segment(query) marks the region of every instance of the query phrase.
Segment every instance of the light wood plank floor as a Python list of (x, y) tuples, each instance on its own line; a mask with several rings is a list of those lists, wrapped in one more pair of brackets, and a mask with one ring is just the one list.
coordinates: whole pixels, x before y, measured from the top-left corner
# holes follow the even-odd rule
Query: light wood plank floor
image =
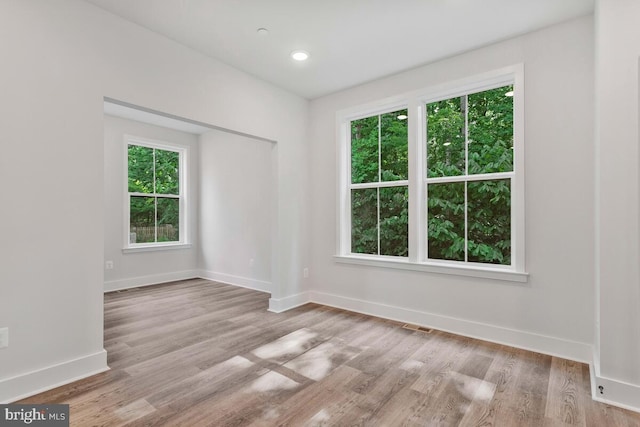
[(24, 403), (70, 403), (72, 425), (77, 426), (246, 426), (457, 426), (640, 426), (640, 414), (593, 402), (590, 397), (588, 365), (437, 331), (427, 332), (404, 329), (399, 323), (313, 304), (309, 304), (279, 315), (267, 312), (268, 294), (203, 280), (192, 280), (105, 294), (105, 342), (111, 371), (25, 399)]

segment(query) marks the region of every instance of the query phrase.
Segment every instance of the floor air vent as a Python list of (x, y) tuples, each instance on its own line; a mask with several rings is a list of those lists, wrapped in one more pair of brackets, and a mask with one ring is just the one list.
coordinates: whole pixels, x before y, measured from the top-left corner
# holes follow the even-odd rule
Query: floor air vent
[(417, 325), (416, 325), (405, 323), (402, 327), (402, 328), (410, 330), (423, 332), (426, 333), (430, 333), (434, 330), (429, 328), (428, 328)]

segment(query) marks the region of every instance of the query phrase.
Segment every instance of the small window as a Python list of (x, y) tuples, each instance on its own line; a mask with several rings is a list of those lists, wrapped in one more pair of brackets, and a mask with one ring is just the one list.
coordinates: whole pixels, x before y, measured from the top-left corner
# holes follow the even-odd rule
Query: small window
[(185, 214), (184, 192), (185, 192), (184, 154), (185, 149), (131, 138), (127, 142), (127, 203), (128, 247), (153, 246), (160, 246), (169, 244), (184, 243), (186, 234), (183, 226)]

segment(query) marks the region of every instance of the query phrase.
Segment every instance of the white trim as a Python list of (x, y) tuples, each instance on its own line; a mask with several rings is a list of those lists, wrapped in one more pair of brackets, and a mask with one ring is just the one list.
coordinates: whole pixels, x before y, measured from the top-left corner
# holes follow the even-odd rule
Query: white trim
[(247, 288), (262, 292), (271, 293), (272, 287), (272, 282), (250, 278), (205, 270), (199, 270), (198, 277), (204, 279), (240, 287)]
[(199, 270), (186, 270), (183, 271), (136, 277), (118, 280), (108, 281), (104, 282), (104, 292), (108, 292), (139, 287), (149, 286), (164, 283), (180, 280), (185, 280), (195, 278), (199, 278)]
[[(597, 352), (593, 351), (593, 361), (590, 365), (591, 393), (594, 401), (612, 405), (636, 412), (640, 412), (640, 385), (637, 385), (601, 376), (600, 371), (600, 363)], [(603, 387), (602, 394), (599, 389), (601, 385)]]
[(532, 351), (585, 363), (591, 363), (592, 348), (590, 344), (572, 341), (560, 338), (523, 331), (447, 316), (420, 311), (321, 292), (310, 291), (310, 302), (316, 303), (360, 313), (397, 321), (415, 324), (460, 335)]
[(422, 229), (421, 223), (424, 211), (422, 207), (423, 199), (420, 195), (420, 186), (410, 186), (408, 182), (416, 182), (420, 181), (423, 170), (422, 154), (423, 156), (422, 144), (408, 143), (411, 141), (421, 141), (424, 135), (420, 119), (423, 109), (421, 105), (414, 99), (407, 110), (408, 163), (408, 179), (407, 183), (408, 191), (408, 236), (414, 236), (414, 238), (408, 238), (408, 259), (412, 262), (416, 262), (422, 259), (422, 250), (420, 245), (424, 242), (421, 231)]
[(338, 255), (333, 257), (335, 262), (347, 264), (368, 266), (373, 267), (397, 269), (422, 272), (444, 274), (499, 280), (503, 281), (525, 283), (528, 281), (528, 273), (515, 271), (509, 268), (499, 268), (502, 266), (493, 266), (475, 263), (449, 262), (444, 261), (440, 262), (434, 262), (433, 260), (426, 262), (412, 262), (406, 258), (400, 257), (388, 257), (359, 254), (352, 254), (348, 255)]
[[(155, 247), (185, 245), (190, 244), (189, 224), (188, 217), (190, 216), (188, 198), (188, 177), (190, 146), (182, 144), (146, 138), (125, 134), (123, 138), (123, 146), (124, 168), (125, 173), (124, 180), (123, 226), (123, 253), (134, 252), (138, 249), (150, 250), (151, 245)], [(128, 183), (128, 145), (133, 145), (179, 153), (179, 195), (166, 194), (129, 192)], [(130, 201), (132, 196), (149, 197), (160, 198), (179, 198), (179, 242), (158, 242), (135, 244), (130, 244)], [(154, 187), (155, 185), (155, 168), (154, 170)], [(157, 238), (157, 226), (156, 228), (156, 240)]]
[(270, 298), (268, 311), (275, 313), (281, 313), (283, 312), (311, 302), (310, 296), (310, 292), (305, 292), (277, 299), (278, 298)]
[(427, 184), (443, 183), (462, 182), (487, 181), (485, 180), (498, 180), (511, 179), (515, 178), (515, 172), (498, 172), (496, 173), (479, 174), (436, 177), (428, 178), (424, 179)]
[(513, 107), (514, 138), (513, 145), (514, 149), (513, 170), (515, 177), (511, 182), (512, 207), (511, 230), (512, 239), (511, 254), (512, 264), (516, 271), (526, 271), (525, 258), (525, 243), (526, 239), (525, 216), (526, 209), (525, 202), (525, 194), (526, 190), (525, 185), (525, 120), (524, 107), (525, 103), (524, 78), (524, 64), (519, 64), (513, 67), (513, 84), (514, 88)]
[[(348, 263), (391, 267), (413, 270), (491, 278), (520, 282), (527, 282), (525, 262), (524, 106), (524, 64), (510, 66), (431, 87), (341, 110), (336, 113), (337, 195), (336, 259)], [(409, 178), (407, 185), (409, 189), (409, 259), (388, 263), (386, 258), (377, 255), (378, 263), (362, 254), (353, 254), (351, 246), (351, 193), (353, 189), (376, 188), (391, 186), (404, 186), (406, 181), (351, 184), (351, 140), (350, 123), (354, 120), (378, 115), (406, 108), (408, 117)], [(453, 97), (472, 94), (501, 87), (506, 85), (514, 85), (513, 119), (514, 123), (514, 148), (513, 171), (496, 173), (427, 178), (425, 160), (426, 146), (425, 135), (426, 129), (424, 105)], [(432, 183), (465, 182), (465, 207), (466, 203), (466, 182), (488, 180), (508, 179), (511, 190), (511, 264), (507, 266), (497, 266), (487, 263), (469, 263), (466, 259), (468, 251), (465, 250), (465, 261), (456, 261), (460, 268), (428, 258), (426, 223), (427, 215), (426, 202), (428, 185)], [(465, 237), (467, 226), (467, 214), (465, 209)], [(465, 122), (469, 118), (465, 108)], [(468, 149), (465, 143), (465, 158)], [(498, 267), (508, 267), (504, 271)], [(465, 131), (465, 140), (469, 135)]]
[(36, 370), (12, 377), (0, 380), (0, 404), (5, 404), (17, 401), (27, 397), (35, 395), (91, 376), (111, 369), (107, 365), (107, 353), (104, 349), (98, 352)]
[(523, 72), (523, 65), (521, 63), (465, 78), (424, 89), (415, 91), (413, 96), (417, 97), (424, 104), (435, 102), (455, 97), (477, 93), (483, 91), (489, 90), (514, 83), (514, 77)]
[(373, 182), (365, 183), (351, 184), (350, 188), (351, 190), (358, 189), (386, 188), (393, 187), (397, 187), (406, 186), (410, 185), (408, 180), (398, 180), (396, 181), (387, 181)]
[(145, 244), (143, 245), (124, 248), (122, 249), (122, 253), (132, 253), (143, 252), (158, 251), (169, 250), (188, 249), (192, 248), (192, 244), (188, 243), (184, 244), (178, 243), (155, 243), (151, 244)]

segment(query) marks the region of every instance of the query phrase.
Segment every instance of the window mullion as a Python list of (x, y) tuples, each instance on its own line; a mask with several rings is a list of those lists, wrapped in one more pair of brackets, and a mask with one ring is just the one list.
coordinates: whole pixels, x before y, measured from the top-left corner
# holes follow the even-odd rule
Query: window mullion
[(465, 205), (464, 214), (464, 248), (465, 262), (468, 262), (468, 183), (466, 180), (464, 183), (464, 207)]
[[(154, 196), (154, 242), (157, 242), (158, 232), (157, 209), (157, 203), (158, 197)], [(156, 191), (156, 149), (154, 148), (152, 152), (153, 154), (153, 168), (152, 166), (153, 174), (153, 191), (154, 195), (157, 194)]]
[[(468, 262), (468, 243), (469, 239), (468, 224), (468, 182), (465, 178), (464, 188), (464, 252), (465, 262)], [(469, 157), (469, 146), (468, 117), (468, 95), (464, 95), (464, 121), (465, 153), (465, 177), (469, 175), (468, 161)]]
[(381, 203), (380, 194), (380, 187), (378, 187), (377, 190), (377, 254), (380, 255), (380, 231), (381, 227), (380, 226), (380, 207)]
[[(381, 119), (382, 115), (378, 115), (378, 183), (382, 182), (382, 162), (381, 129)], [(378, 185), (377, 190), (377, 254), (380, 255), (380, 231), (381, 227), (380, 220), (380, 206), (381, 202), (380, 195), (380, 188)]]
[(424, 184), (423, 179), (424, 173), (423, 164), (424, 153), (423, 149), (424, 133), (422, 129), (424, 126), (424, 110), (419, 104), (417, 100), (412, 100), (408, 107), (408, 157), (409, 179), (407, 184), (409, 193), (408, 238), (409, 251), (408, 256), (410, 262), (421, 262), (424, 258), (424, 249), (426, 245), (426, 232), (423, 224), (426, 224), (425, 210), (423, 205), (425, 201), (422, 189)]

